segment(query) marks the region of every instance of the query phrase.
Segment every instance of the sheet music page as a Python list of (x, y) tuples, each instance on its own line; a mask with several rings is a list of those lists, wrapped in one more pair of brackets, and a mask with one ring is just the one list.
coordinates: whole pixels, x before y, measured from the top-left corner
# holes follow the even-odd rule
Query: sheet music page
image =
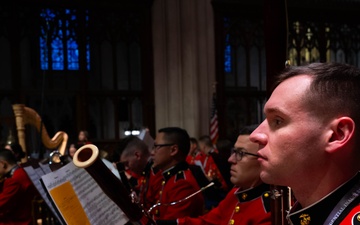
[(56, 211), (48, 197), (47, 194), (46, 189), (45, 191), (40, 181), (41, 176), (45, 174), (43, 170), (40, 167), (36, 168), (35, 168), (31, 166), (25, 166), (27, 167), (23, 167), (26, 172), (36, 188), (44, 201), (57, 219), (60, 224), (65, 225), (59, 216), (58, 212)]
[(41, 168), (45, 175), (46, 174), (53, 172), (52, 171), (48, 163), (43, 164), (43, 163), (40, 162), (39, 164)]
[(77, 167), (71, 162), (59, 169), (43, 176), (42, 175), (42, 180), (63, 217), (68, 224), (83, 224), (102, 225), (107, 224), (118, 225), (122, 225), (128, 222), (129, 220), (119, 207), (104, 193), (100, 187), (88, 173), (83, 169)]
[(147, 129), (143, 129), (138, 136), (138, 138), (145, 142), (149, 149), (149, 151), (153, 151), (152, 150), (154, 144), (154, 140), (151, 136), (148, 130)]

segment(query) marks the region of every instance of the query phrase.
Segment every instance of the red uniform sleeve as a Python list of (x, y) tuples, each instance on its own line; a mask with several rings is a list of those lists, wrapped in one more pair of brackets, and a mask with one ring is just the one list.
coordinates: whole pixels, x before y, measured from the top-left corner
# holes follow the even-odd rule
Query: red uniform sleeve
[(211, 180), (215, 179), (216, 180), (221, 184), (221, 189), (226, 190), (228, 189), (227, 184), (220, 171), (220, 170), (215, 162), (213, 157), (211, 156), (213, 155), (209, 155), (207, 159), (207, 161), (204, 170), (205, 173), (208, 177)]
[[(263, 203), (261, 197), (245, 203), (239, 205), (237, 199), (234, 194), (236, 188), (230, 191), (224, 200), (220, 202), (218, 206), (210, 211), (206, 214), (197, 218), (184, 217), (177, 220), (178, 225), (227, 225), (233, 223), (233, 224), (260, 225), (271, 225), (271, 214), (264, 210)], [(239, 206), (238, 210), (235, 210), (237, 205)]]
[(17, 198), (19, 198), (18, 193), (21, 189), (21, 184), (20, 184), (15, 180), (10, 178), (5, 180), (4, 183), (2, 192), (0, 194), (0, 219), (2, 215), (5, 215), (8, 211), (12, 211), (20, 201), (22, 200)]
[(147, 185), (147, 191), (145, 186), (143, 189), (145, 193), (141, 193), (143, 194), (141, 195), (143, 199), (141, 201), (144, 205), (145, 209), (147, 210), (154, 205), (159, 198), (159, 191), (161, 190), (162, 184), (161, 186), (162, 181), (162, 177), (161, 172), (159, 172), (155, 174), (151, 173), (149, 180), (149, 184), (144, 184), (144, 186)]
[(185, 225), (189, 224), (194, 225), (213, 225), (226, 224), (230, 218), (230, 217), (232, 213), (231, 211), (234, 207), (238, 201), (234, 195), (234, 191), (235, 192), (237, 188), (234, 188), (229, 192), (224, 200), (220, 202), (218, 206), (207, 213), (205, 215), (195, 218), (186, 217), (177, 219), (178, 225)]
[[(202, 195), (198, 194), (193, 197), (182, 202), (181, 203), (169, 206), (161, 206), (159, 218), (163, 220), (177, 219), (178, 218), (188, 216), (196, 217), (202, 214), (204, 205), (204, 201)], [(197, 191), (192, 183), (184, 179), (185, 180), (179, 180), (174, 183), (167, 185), (167, 191), (164, 190), (164, 194), (161, 201), (163, 203), (168, 203), (179, 200), (183, 199)]]

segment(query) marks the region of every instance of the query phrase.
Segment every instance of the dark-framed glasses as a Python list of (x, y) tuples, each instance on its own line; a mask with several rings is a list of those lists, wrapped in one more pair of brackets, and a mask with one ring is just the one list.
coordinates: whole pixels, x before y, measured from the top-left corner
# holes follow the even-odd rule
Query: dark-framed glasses
[(252, 153), (247, 152), (240, 148), (232, 148), (231, 151), (231, 155), (235, 154), (235, 158), (237, 161), (241, 161), (244, 156), (244, 155), (248, 155), (258, 157), (256, 158), (260, 157), (260, 155)]
[(152, 149), (155, 150), (159, 149), (159, 148), (167, 146), (171, 146), (175, 144), (154, 144)]

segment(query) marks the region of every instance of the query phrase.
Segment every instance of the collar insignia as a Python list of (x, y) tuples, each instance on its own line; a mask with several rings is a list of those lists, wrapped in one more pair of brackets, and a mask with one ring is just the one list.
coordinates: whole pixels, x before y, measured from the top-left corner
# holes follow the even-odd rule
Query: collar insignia
[(309, 225), (311, 220), (310, 216), (308, 215), (310, 214), (301, 214), (299, 218), (300, 218), (300, 224), (303, 225)]

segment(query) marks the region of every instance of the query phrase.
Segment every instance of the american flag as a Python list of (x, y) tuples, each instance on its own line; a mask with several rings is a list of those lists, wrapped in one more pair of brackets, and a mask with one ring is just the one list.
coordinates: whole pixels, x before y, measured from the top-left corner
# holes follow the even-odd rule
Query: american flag
[(216, 105), (216, 93), (213, 94), (211, 110), (210, 127), (210, 137), (212, 141), (213, 144), (216, 144), (217, 140), (219, 136), (218, 131), (218, 119)]

